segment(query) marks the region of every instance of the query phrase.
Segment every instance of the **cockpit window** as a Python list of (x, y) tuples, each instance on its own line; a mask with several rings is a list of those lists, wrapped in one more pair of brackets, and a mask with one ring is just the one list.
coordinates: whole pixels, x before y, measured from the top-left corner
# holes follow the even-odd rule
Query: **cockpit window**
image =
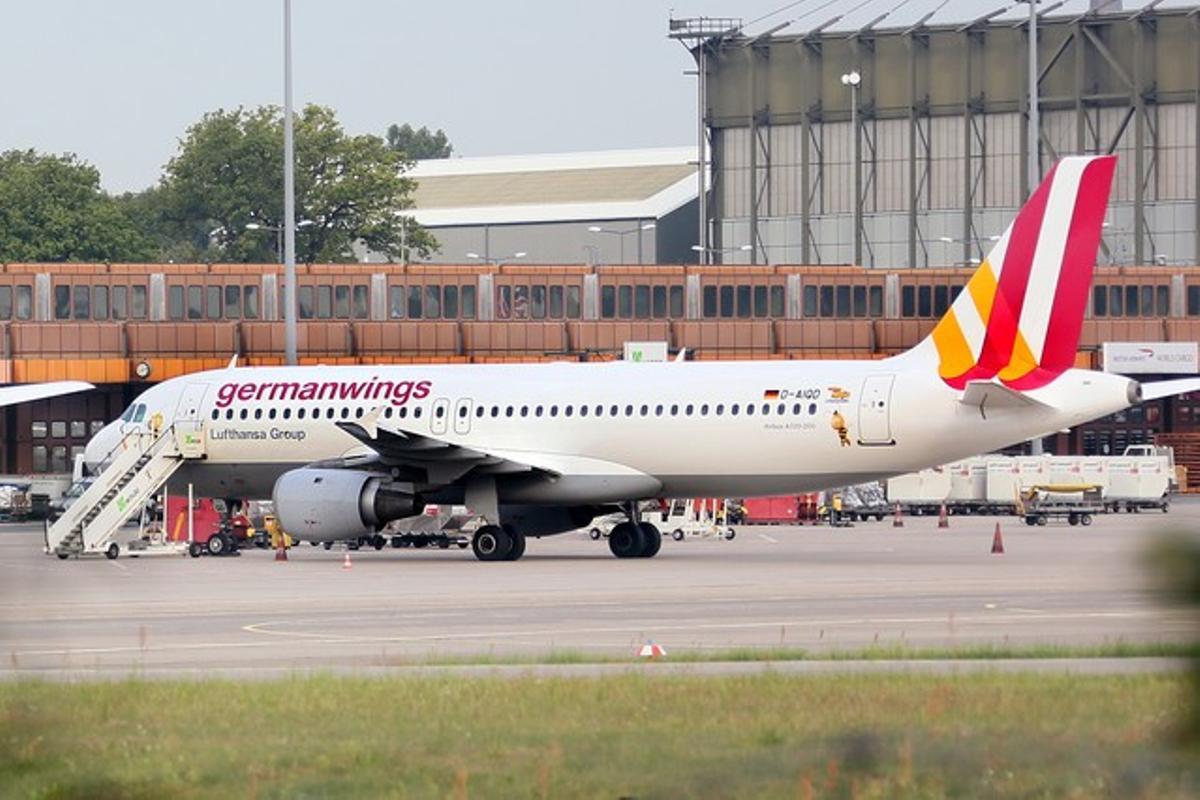
[(131, 405), (121, 416), (120, 419), (125, 422), (129, 422), (133, 420), (132, 419), (135, 407)]
[(142, 422), (144, 419), (146, 411), (146, 404), (138, 404), (135, 408), (135, 412), (133, 422), (138, 423)]

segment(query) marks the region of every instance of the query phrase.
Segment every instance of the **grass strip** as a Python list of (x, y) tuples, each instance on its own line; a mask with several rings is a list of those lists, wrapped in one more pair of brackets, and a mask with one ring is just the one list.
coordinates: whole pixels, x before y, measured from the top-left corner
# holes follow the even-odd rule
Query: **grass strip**
[(888, 675), (682, 677), (666, 680), (637, 674), (583, 679), (406, 677), (346, 678), (323, 675), (268, 681), (140, 682), (66, 684), (29, 681), (0, 684), (0, 795), (15, 797), (304, 797), (352, 795), (379, 797), (803, 797), (1107, 797), (1177, 798), (1197, 796), (1199, 755), (1170, 745), (1188, 684), (1178, 676)]

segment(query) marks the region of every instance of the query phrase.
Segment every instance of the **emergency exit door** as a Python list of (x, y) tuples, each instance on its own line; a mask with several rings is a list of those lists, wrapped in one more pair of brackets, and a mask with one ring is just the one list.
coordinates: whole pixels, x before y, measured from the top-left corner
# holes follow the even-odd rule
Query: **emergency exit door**
[(878, 446), (895, 444), (890, 423), (892, 392), (896, 375), (870, 375), (864, 380), (859, 399), (858, 416), (858, 439), (860, 444)]

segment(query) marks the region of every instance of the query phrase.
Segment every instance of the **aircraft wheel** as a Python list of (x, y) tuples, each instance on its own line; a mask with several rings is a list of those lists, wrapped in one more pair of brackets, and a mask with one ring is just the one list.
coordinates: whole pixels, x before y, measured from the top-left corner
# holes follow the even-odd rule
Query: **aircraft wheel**
[(485, 525), (476, 532), (472, 542), (472, 548), (477, 558), (481, 561), (497, 561), (504, 560), (512, 546), (512, 542), (505, 531), (497, 525)]
[(610, 533), (608, 541), (611, 553), (618, 558), (631, 558), (639, 556), (643, 548), (643, 534), (638, 527), (628, 522), (622, 522), (615, 526)]
[(683, 541), (685, 537), (685, 532), (681, 529), (676, 529), (671, 533), (671, 538), (675, 541)]
[(644, 558), (652, 558), (660, 551), (662, 543), (662, 536), (659, 530), (653, 525), (649, 523), (639, 523), (638, 529), (642, 537), (642, 546), (638, 556)]
[(526, 538), (524, 534), (516, 530), (511, 525), (504, 525), (503, 529), (505, 533), (509, 538), (511, 544), (505, 560), (512, 561), (517, 561), (524, 555), (526, 547)]

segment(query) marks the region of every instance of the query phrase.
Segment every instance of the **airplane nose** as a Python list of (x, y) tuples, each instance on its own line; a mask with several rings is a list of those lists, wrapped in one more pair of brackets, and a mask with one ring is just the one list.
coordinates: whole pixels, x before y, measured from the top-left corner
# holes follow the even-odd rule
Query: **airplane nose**
[(113, 449), (119, 444), (120, 440), (117, 421), (107, 425), (99, 431), (88, 441), (84, 451), (84, 463), (88, 470), (89, 474), (96, 474)]

